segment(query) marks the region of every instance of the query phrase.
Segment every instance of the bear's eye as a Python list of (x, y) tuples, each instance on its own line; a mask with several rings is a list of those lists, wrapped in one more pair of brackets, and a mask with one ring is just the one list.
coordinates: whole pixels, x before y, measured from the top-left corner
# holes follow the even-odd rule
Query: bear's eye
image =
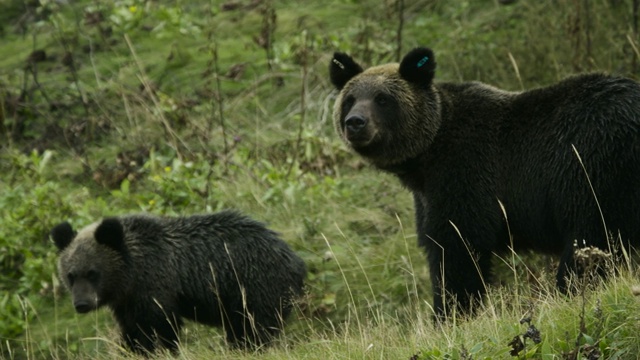
[(389, 95), (385, 94), (378, 94), (374, 99), (375, 103), (380, 106), (386, 106), (390, 104), (392, 100)]
[(342, 105), (342, 109), (345, 113), (349, 111), (353, 105), (355, 101), (355, 98), (352, 96), (347, 96), (343, 101)]
[(67, 279), (69, 283), (69, 285), (73, 285), (75, 279), (75, 275), (72, 273), (68, 273), (67, 275)]
[(98, 281), (100, 276), (98, 272), (94, 270), (89, 270), (86, 275), (88, 280), (91, 282), (96, 282)]

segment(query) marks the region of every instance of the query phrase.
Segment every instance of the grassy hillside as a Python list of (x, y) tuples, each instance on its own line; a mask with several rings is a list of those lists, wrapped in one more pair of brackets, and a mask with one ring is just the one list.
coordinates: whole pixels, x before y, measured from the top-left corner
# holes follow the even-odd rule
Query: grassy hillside
[(429, 278), (424, 255), (416, 244), (411, 198), (394, 177), (373, 170), (343, 147), (334, 132), (331, 117), (335, 93), (328, 81), (327, 66), (334, 50), (347, 51), (365, 65), (393, 61), (416, 45), (433, 47), (438, 61), (437, 79), (443, 81), (480, 80), (512, 91), (541, 86), (581, 71), (605, 71), (637, 78), (640, 74), (637, 22), (633, 0), (553, 1), (518, 1), (507, 6), (498, 1), (365, 0), (299, 1), (294, 0), (186, 1), (44, 1), (0, 0), (0, 207), (0, 359), (120, 358), (124, 355), (117, 342), (117, 329), (107, 310), (76, 316), (55, 274), (56, 255), (47, 235), (52, 226), (66, 219), (79, 228), (105, 216), (147, 211), (158, 215), (180, 215), (235, 208), (271, 225), (294, 249), (308, 265), (308, 295), (302, 300), (277, 346), (254, 355), (226, 349), (221, 331), (190, 324), (183, 335), (182, 358), (349, 359), (353, 358), (450, 359), (510, 358), (510, 351), (522, 358), (631, 358), (640, 352), (637, 274), (631, 264), (606, 283), (585, 287), (573, 298), (557, 295), (552, 285), (554, 258), (522, 254), (496, 259), (498, 278), (477, 318), (439, 326), (431, 322)]

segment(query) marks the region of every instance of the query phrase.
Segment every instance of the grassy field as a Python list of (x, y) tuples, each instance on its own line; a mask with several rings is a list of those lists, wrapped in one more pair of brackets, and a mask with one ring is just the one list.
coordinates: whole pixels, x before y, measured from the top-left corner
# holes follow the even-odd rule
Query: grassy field
[(604, 71), (639, 78), (638, 23), (633, 11), (634, 0), (552, 1), (518, 1), (508, 6), (494, 0), (236, 1), (79, 1), (75, 2), (0, 0), (0, 243), (0, 359), (131, 358), (119, 346), (115, 324), (107, 310), (77, 316), (55, 273), (56, 253), (47, 236), (52, 226), (66, 219), (79, 228), (104, 216), (143, 212), (165, 215), (183, 215), (234, 208), (270, 224), (308, 265), (307, 293), (275, 346), (253, 354), (228, 350), (221, 331), (192, 324), (185, 329), (179, 358), (278, 359), (598, 359), (634, 359), (640, 352), (640, 306), (637, 271), (631, 262), (604, 283), (578, 284), (579, 292), (570, 298), (556, 293), (553, 284), (555, 258), (526, 254), (495, 258), (499, 276), (477, 316), (444, 324), (432, 323), (430, 283), (424, 253), (417, 247), (411, 197), (395, 178), (376, 171), (345, 149), (333, 131), (331, 113), (336, 93), (329, 84), (327, 66), (334, 51), (346, 51), (367, 65), (393, 61), (417, 45), (433, 47), (438, 63), (436, 79), (443, 81), (479, 80), (513, 91), (547, 85), (571, 74), (586, 71)]

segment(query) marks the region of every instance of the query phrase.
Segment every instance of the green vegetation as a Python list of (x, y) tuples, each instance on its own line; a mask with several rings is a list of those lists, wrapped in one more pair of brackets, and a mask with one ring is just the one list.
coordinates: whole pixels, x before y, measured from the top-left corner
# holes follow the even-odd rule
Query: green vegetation
[(271, 225), (308, 262), (308, 293), (277, 345), (256, 355), (226, 349), (221, 331), (191, 324), (183, 335), (183, 359), (218, 358), (311, 359), (323, 358), (476, 359), (521, 358), (563, 359), (632, 358), (640, 352), (640, 301), (637, 297), (637, 274), (630, 265), (603, 284), (578, 284), (581, 291), (569, 299), (554, 292), (552, 259), (536, 256), (497, 258), (499, 280), (476, 318), (443, 325), (431, 322), (429, 277), (424, 256), (417, 247), (410, 194), (391, 176), (374, 171), (343, 147), (333, 132), (331, 117), (334, 93), (328, 81), (327, 66), (334, 50), (347, 51), (367, 65), (395, 60), (415, 45), (432, 46), (439, 62), (437, 80), (479, 80), (510, 90), (541, 86), (580, 71), (608, 71), (636, 77), (640, 76), (637, 0), (593, 0), (521, 1), (501, 6), (501, 1), (353, 0), (308, 1), (294, 0), (185, 1), (107, 0), (53, 1), (0, 0), (0, 167), (0, 359), (122, 358), (115, 325), (107, 311), (77, 316), (56, 277), (54, 250), (47, 233), (59, 221), (68, 220), (78, 228), (104, 216), (138, 212), (175, 215), (235, 208)]

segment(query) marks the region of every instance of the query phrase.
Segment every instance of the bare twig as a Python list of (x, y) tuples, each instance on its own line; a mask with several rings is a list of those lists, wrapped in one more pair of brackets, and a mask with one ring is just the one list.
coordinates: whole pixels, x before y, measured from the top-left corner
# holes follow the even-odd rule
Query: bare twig
[(633, 18), (632, 22), (633, 26), (633, 39), (631, 42), (632, 46), (634, 46), (634, 50), (636, 50), (636, 55), (632, 55), (632, 72), (635, 74), (637, 71), (637, 63), (638, 59), (637, 52), (637, 47), (633, 45), (638, 41), (638, 14), (639, 10), (640, 0), (633, 0), (633, 4), (632, 13)]
[[(73, 82), (78, 93), (82, 105), (85, 112), (85, 116), (89, 117), (89, 111), (88, 102), (80, 84), (76, 63), (72, 50), (60, 26), (58, 26), (54, 21), (54, 26), (57, 32), (59, 42), (62, 45), (65, 52), (65, 56), (68, 56), (68, 62), (66, 62), (71, 74)], [(77, 30), (79, 34), (80, 32), (79, 27)]]
[[(220, 123), (221, 128), (223, 137), (224, 151), (225, 158), (229, 155), (229, 148), (227, 138), (225, 122), (223, 107), (223, 102), (222, 91), (219, 68), (218, 45), (216, 41), (214, 41), (213, 54), (212, 52), (213, 57), (214, 75), (216, 83), (216, 90), (214, 98), (216, 102), (217, 107), (218, 111), (218, 119)], [(212, 120), (209, 126), (209, 134), (212, 129)]]
[[(149, 84), (143, 67), (137, 56), (134, 48), (127, 34), (123, 35), (140, 73), (139, 78), (145, 90), (152, 101), (157, 110), (161, 109), (160, 104), (153, 90)], [(178, 143), (181, 143), (184, 148), (191, 152), (190, 147), (181, 139), (178, 136), (172, 128), (162, 111), (158, 111), (158, 116), (160, 119), (168, 136), (171, 145), (180, 159), (183, 159)]]
[(405, 7), (404, 0), (397, 0), (396, 4), (397, 8), (398, 16), (398, 26), (396, 34), (396, 61), (399, 62), (402, 56), (402, 35), (404, 24), (404, 11)]
[(265, 51), (267, 63), (267, 69), (270, 73), (273, 69), (273, 48), (275, 29), (276, 29), (277, 15), (272, 0), (268, 0), (264, 2), (262, 25), (260, 35), (255, 39), (259, 46), (261, 46)]
[(573, 71), (580, 71), (580, 59), (581, 39), (582, 35), (581, 30), (582, 26), (581, 21), (581, 4), (580, 0), (573, 0), (574, 7), (573, 16), (570, 17), (569, 32), (572, 40), (573, 50)]
[(585, 43), (586, 41), (585, 48), (585, 60), (589, 67), (592, 61), (591, 56), (591, 20), (590, 11), (589, 0), (584, 0), (585, 18), (585, 38), (586, 36)]
[(300, 59), (302, 67), (302, 75), (300, 99), (300, 118), (298, 131), (296, 143), (292, 160), (289, 165), (286, 176), (289, 177), (293, 167), (297, 161), (299, 156), (302, 139), (302, 135), (305, 118), (306, 110), (306, 87), (308, 72), (307, 51), (308, 53), (307, 44), (307, 35), (306, 30), (303, 35), (303, 45), (300, 54)]
[[(37, 61), (29, 61), (26, 66), (26, 70), (30, 71), (34, 83), (47, 103), (51, 108), (52, 103), (47, 93), (40, 83), (38, 79), (38, 72)], [(36, 35), (34, 32), (33, 37), (33, 50), (36, 51)], [(25, 84), (24, 91), (26, 91), (26, 76), (25, 79)]]

